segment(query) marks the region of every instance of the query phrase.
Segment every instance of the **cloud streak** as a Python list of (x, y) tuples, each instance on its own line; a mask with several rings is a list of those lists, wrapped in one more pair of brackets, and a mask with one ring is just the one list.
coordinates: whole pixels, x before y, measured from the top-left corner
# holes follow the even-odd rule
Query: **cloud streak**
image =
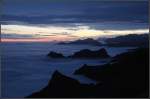
[(26, 25), (2, 25), (2, 39), (19, 39), (17, 38), (24, 39), (22, 38), (27, 39), (33, 38), (38, 40), (43, 38), (43, 40), (49, 40), (47, 41), (54, 40), (67, 40), (85, 38), (89, 38), (108, 37), (121, 35), (132, 34), (140, 34), (147, 33), (149, 32), (147, 24), (135, 23), (117, 23), (111, 22), (107, 23), (103, 22), (105, 23), (100, 23), (80, 24), (71, 25), (69, 24), (62, 24), (56, 25), (50, 24), (46, 26), (42, 26), (36, 25), (38, 26)]

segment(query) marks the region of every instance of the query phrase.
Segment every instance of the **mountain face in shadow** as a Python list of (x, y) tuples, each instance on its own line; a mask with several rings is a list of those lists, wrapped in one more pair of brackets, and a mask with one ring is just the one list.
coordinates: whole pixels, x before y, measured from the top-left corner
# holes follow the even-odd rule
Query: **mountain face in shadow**
[(111, 62), (107, 64), (103, 65), (91, 66), (85, 65), (79, 69), (75, 71), (75, 73), (73, 74), (83, 75), (95, 80), (96, 80), (102, 83), (102, 88), (103, 86), (104, 90), (99, 87), (103, 92), (106, 91), (106, 93), (113, 93), (114, 91), (114, 96), (116, 93), (116, 97), (148, 97), (149, 93), (149, 53), (148, 55), (149, 51), (150, 50), (142, 48), (144, 49), (138, 49), (134, 51), (128, 52), (115, 56)]
[[(71, 98), (78, 97), (83, 97), (87, 94), (85, 93), (89, 93), (92, 91), (88, 90), (85, 89), (88, 89), (94, 85), (91, 85), (81, 84), (76, 80), (71, 78), (64, 75), (57, 71), (55, 71), (52, 76), (52, 78), (49, 82), (47, 86), (38, 92), (36, 92), (27, 97), (28, 98), (46, 98), (50, 97), (53, 98), (51, 97), (55, 98), (58, 97), (56, 98), (60, 98), (73, 97)], [(88, 94), (87, 96), (89, 96)]]
[(101, 46), (102, 44), (96, 40), (95, 40), (91, 38), (86, 38), (88, 39), (78, 40), (77, 40), (69, 42), (62, 42), (57, 44), (68, 44), (81, 45), (88, 45)]
[(106, 42), (108, 46), (138, 46), (139, 47), (144, 46), (148, 46), (149, 44), (149, 35), (147, 34), (139, 34), (141, 35), (135, 34), (129, 34), (129, 35), (114, 37), (116, 38), (109, 38), (104, 41)]
[(86, 76), (92, 79), (97, 80), (97, 84), (82, 84), (80, 83), (76, 80), (72, 78), (66, 76), (57, 71), (54, 72), (51, 79), (46, 87), (39, 91), (27, 96), (27, 98), (55, 98), (83, 98), (111, 98), (144, 98), (148, 97), (149, 93), (149, 53), (148, 49), (142, 48), (143, 49), (138, 49), (134, 50), (115, 56), (111, 62), (104, 65), (91, 66), (85, 65), (79, 69), (75, 71), (75, 74), (82, 75)]

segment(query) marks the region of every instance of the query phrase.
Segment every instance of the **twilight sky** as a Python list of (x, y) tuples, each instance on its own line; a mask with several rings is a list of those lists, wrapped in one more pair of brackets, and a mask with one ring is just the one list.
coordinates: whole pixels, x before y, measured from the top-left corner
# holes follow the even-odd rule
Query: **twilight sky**
[(2, 36), (1, 34), (2, 41), (57, 41), (61, 41), (72, 40), (82, 38), (86, 38), (90, 37), (94, 38), (103, 37), (110, 37), (120, 35), (131, 34), (135, 34), (148, 33), (148, 1), (138, 0), (127, 1), (97, 0), (3, 0), (2, 7), (2, 21), (1, 19), (2, 24), (1, 28)]

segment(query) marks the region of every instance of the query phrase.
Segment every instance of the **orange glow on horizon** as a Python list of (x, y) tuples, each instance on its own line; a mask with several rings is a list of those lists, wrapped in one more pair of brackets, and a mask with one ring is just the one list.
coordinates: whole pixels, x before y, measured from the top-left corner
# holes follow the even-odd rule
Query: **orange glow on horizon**
[(49, 42), (41, 39), (36, 40), (38, 39), (1, 39), (1, 42)]
[(1, 38), (1, 42), (54, 42), (67, 41), (75, 39), (74, 37), (70, 37), (63, 35), (65, 36), (62, 35), (60, 36), (55, 36), (51, 37), (50, 35), (50, 37), (40, 38)]

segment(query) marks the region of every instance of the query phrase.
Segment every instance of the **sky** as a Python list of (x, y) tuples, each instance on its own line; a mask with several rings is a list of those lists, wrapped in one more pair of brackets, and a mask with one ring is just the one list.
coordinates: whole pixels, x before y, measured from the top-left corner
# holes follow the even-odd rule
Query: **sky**
[(1, 36), (1, 40), (7, 42), (23, 42), (25, 41), (34, 42), (65, 41), (86, 38), (90, 38), (109, 37), (113, 37), (118, 35), (135, 34), (141, 34), (149, 32), (148, 27), (148, 0), (131, 0), (133, 1), (128, 0), (124, 1), (106, 0), (3, 0), (2, 4), (2, 8), (1, 31), (2, 32)]

